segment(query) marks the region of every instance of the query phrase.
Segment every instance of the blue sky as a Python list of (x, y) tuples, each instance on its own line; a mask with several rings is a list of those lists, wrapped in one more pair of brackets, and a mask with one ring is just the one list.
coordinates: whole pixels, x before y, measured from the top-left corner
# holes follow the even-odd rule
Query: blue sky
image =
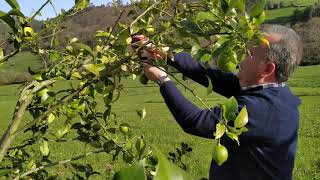
[[(17, 0), (19, 3), (22, 11), (26, 16), (30, 16), (40, 8), (41, 6), (46, 0)], [(74, 4), (74, 0), (52, 0), (52, 2), (58, 12), (59, 13), (61, 9), (69, 10)], [(51, 5), (49, 4), (43, 9), (42, 13), (41, 11), (42, 15), (35, 18), (38, 19), (45, 19), (49, 17), (54, 17), (55, 15), (54, 11)], [(9, 5), (7, 4), (5, 0), (0, 0), (0, 10), (6, 12), (10, 10), (11, 9)], [(112, 2), (112, 0), (91, 0), (90, 2), (96, 5), (106, 4)], [(123, 2), (128, 2), (124, 0)]]

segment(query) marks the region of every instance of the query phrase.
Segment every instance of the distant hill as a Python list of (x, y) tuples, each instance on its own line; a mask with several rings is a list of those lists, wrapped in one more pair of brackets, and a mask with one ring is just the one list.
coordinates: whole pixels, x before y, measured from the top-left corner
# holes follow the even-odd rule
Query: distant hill
[[(117, 18), (117, 13), (116, 8), (112, 7), (104, 6), (99, 6), (95, 7), (90, 7), (84, 11), (77, 14), (71, 17), (66, 18), (60, 25), (67, 28), (58, 36), (61, 44), (66, 44), (71, 38), (76, 37), (83, 43), (90, 45), (88, 46), (93, 46), (95, 41), (93, 37), (96, 33), (96, 31), (101, 30), (106, 30), (107, 27), (113, 26)], [(125, 16), (124, 15), (121, 21), (124, 21)]]

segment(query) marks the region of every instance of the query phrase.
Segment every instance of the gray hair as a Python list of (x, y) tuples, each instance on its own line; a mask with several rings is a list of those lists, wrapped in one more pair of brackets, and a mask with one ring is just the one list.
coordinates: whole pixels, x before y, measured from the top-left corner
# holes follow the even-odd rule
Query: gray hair
[(267, 59), (271, 60), (275, 63), (276, 67), (275, 74), (276, 72), (276, 80), (279, 82), (283, 82), (287, 81), (290, 76), (291, 76), (295, 69), (300, 63), (302, 59), (302, 50), (303, 48), (301, 40), (298, 34), (293, 30), (284, 26), (278, 25), (274, 25), (266, 24), (261, 26), (262, 32), (269, 33), (273, 33), (278, 34), (282, 37), (278, 42), (270, 43), (270, 47), (267, 53)]

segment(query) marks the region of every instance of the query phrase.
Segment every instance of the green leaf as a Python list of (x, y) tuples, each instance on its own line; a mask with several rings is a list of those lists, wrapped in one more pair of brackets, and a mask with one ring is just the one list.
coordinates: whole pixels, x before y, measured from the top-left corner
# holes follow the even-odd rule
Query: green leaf
[(192, 47), (191, 52), (191, 54), (193, 57), (196, 56), (196, 55), (201, 48), (202, 47), (198, 44), (194, 44)]
[(140, 8), (144, 9), (148, 8), (149, 4), (149, 0), (143, 0), (139, 1), (141, 3), (138, 4)]
[(137, 114), (140, 118), (140, 120), (143, 120), (145, 118), (146, 114), (146, 109), (144, 108), (141, 110), (136, 110)]
[(55, 120), (56, 116), (52, 113), (51, 112), (48, 116), (47, 120), (49, 124), (53, 122)]
[(174, 164), (167, 159), (167, 157), (160, 153), (158, 153), (158, 164), (156, 170), (156, 175), (155, 175), (153, 180), (191, 180), (192, 178), (183, 170), (179, 167)]
[(192, 33), (197, 34), (201, 34), (204, 32), (200, 29), (199, 25), (194, 22), (193, 22), (189, 20), (184, 20), (180, 22), (180, 27), (181, 25), (183, 29), (191, 32)]
[(132, 40), (132, 37), (128, 37), (126, 40), (126, 42), (128, 45), (131, 44)]
[(15, 0), (6, 0), (7, 3), (14, 9), (20, 9), (20, 7), (17, 1)]
[(248, 122), (248, 113), (245, 105), (239, 113), (235, 120), (234, 125), (237, 128), (241, 128), (245, 126)]
[(88, 55), (92, 56), (93, 59), (95, 59), (95, 55), (93, 51), (88, 45), (80, 43), (71, 43), (71, 44), (74, 49), (74, 50), (78, 50), (82, 51), (85, 55), (90, 54)]
[(132, 74), (132, 80), (135, 80), (137, 76), (136, 74)]
[(54, 51), (49, 51), (49, 59), (54, 62), (59, 60), (61, 58), (58, 52)]
[(43, 141), (40, 145), (40, 150), (43, 155), (44, 156), (48, 156), (49, 154), (49, 147), (47, 141), (43, 140)]
[(90, 0), (75, 0), (75, 7), (77, 11), (82, 10), (88, 7), (90, 2)]
[(0, 48), (0, 60), (4, 58), (4, 52), (2, 48)]
[(146, 180), (147, 178), (146, 176), (144, 167), (140, 164), (136, 163), (136, 164), (126, 166), (120, 169), (120, 171), (116, 173), (113, 179), (114, 180)]
[(18, 9), (13, 9), (11, 10), (6, 14), (10, 15), (14, 15), (20, 17), (25, 17), (23, 13)]
[(15, 20), (8, 14), (2, 11), (0, 11), (0, 19), (1, 19), (6, 23), (7, 23), (12, 30), (13, 32), (17, 33), (18, 31), (15, 25)]
[(231, 121), (229, 120), (233, 121), (236, 118), (235, 113), (236, 113), (238, 109), (238, 105), (237, 100), (233, 97), (230, 98), (224, 102), (222, 107), (223, 111), (223, 116), (226, 120)]
[(76, 72), (72, 73), (71, 77), (74, 79), (81, 79), (82, 77), (80, 73), (79, 72)]
[(226, 131), (226, 127), (223, 123), (219, 122), (220, 123), (216, 124), (216, 131), (214, 135), (216, 140), (217, 139), (218, 139), (222, 137)]
[(212, 49), (212, 57), (215, 57), (221, 54), (228, 48), (226, 47), (229, 47), (232, 42), (230, 39), (223, 38), (219, 38), (219, 39), (215, 44)]
[(219, 55), (217, 62), (217, 66), (222, 70), (226, 72), (232, 72), (236, 71), (236, 68), (238, 64), (237, 61), (237, 55), (234, 53), (224, 52), (224, 53)]
[(11, 172), (12, 174), (11, 170), (5, 169), (1, 169), (0, 172), (0, 177), (3, 177), (8, 176)]
[(105, 106), (109, 106), (112, 101), (113, 97), (113, 93), (111, 92), (109, 93), (104, 95), (104, 100)]
[(140, 28), (139, 30), (139, 27), (137, 27), (133, 26), (132, 28), (131, 26), (130, 32), (131, 34), (135, 34), (139, 32)]
[(196, 16), (195, 20), (199, 22), (202, 22), (206, 20), (215, 22), (216, 20), (217, 22), (217, 17), (213, 14), (210, 12), (208, 12), (200, 11)]
[(100, 71), (99, 67), (94, 64), (87, 64), (82, 66), (88, 71), (94, 74), (98, 77), (100, 76)]
[(229, 7), (230, 0), (222, 0), (220, 1), (221, 3), (221, 7), (224, 13), (227, 13), (228, 12), (230, 8)]
[(258, 1), (256, 5), (254, 7), (253, 6), (249, 12), (250, 17), (253, 17), (251, 18), (258, 16), (262, 15), (260, 14), (263, 13), (266, 2), (266, 0), (261, 0), (259, 1)]
[(122, 71), (126, 72), (128, 69), (126, 64), (122, 64), (120, 67)]
[(205, 62), (207, 62), (211, 60), (212, 59), (211, 54), (207, 53), (206, 53), (200, 57), (200, 61)]
[(139, 157), (140, 160), (141, 158), (141, 157), (146, 147), (146, 144), (144, 140), (143, 136), (142, 136), (138, 138), (135, 144), (135, 147), (138, 153)]
[(99, 37), (111, 37), (109, 38), (114, 39), (115, 37), (111, 34), (110, 33), (110, 32), (101, 31), (97, 31), (97, 34), (94, 36)]
[(87, 45), (80, 43), (71, 43), (70, 45), (72, 46), (73, 50), (77, 51), (81, 51), (85, 54), (84, 55), (90, 54), (88, 55), (92, 56), (93, 59), (95, 59), (95, 56), (91, 48)]
[(262, 37), (258, 38), (262, 41), (262, 43), (266, 44), (269, 48), (270, 47), (270, 43), (269, 42), (266, 38)]
[(128, 29), (126, 29), (118, 35), (118, 40), (120, 43), (121, 44), (130, 44), (132, 40), (130, 32)]
[(245, 0), (231, 0), (230, 5), (231, 8), (235, 8), (233, 7), (237, 8), (243, 12), (245, 9)]
[(179, 53), (184, 51), (185, 50), (181, 48), (177, 48), (172, 51), (175, 53)]
[(245, 127), (241, 127), (243, 128), (238, 129), (234, 127), (230, 127), (229, 125), (228, 130), (229, 128), (230, 132), (236, 134), (238, 136), (245, 132), (246, 132), (249, 130)]
[(242, 133), (247, 132), (248, 132), (248, 129), (246, 127), (242, 127), (240, 130)]
[(233, 140), (236, 141), (239, 146), (240, 144), (239, 139), (237, 135), (238, 134), (235, 134), (231, 132), (226, 131), (227, 136)]
[(35, 74), (34, 73), (33, 78), (38, 81), (42, 81), (43, 79), (42, 74), (38, 73), (39, 74)]
[(257, 25), (258, 25), (262, 24), (265, 20), (265, 12), (263, 11), (258, 17), (254, 17), (253, 19), (253, 23)]

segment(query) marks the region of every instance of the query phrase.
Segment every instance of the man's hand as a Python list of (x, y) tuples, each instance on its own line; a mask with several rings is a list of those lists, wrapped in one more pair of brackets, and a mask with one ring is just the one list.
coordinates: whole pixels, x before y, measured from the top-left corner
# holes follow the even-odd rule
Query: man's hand
[[(154, 44), (150, 43), (149, 42), (149, 38), (148, 38), (143, 35), (136, 35), (132, 37), (132, 42), (133, 42), (131, 46), (135, 49), (142, 47), (140, 52), (140, 56), (143, 57), (145, 57), (149, 59), (164, 59), (167, 57), (167, 53), (166, 52), (170, 49), (167, 47), (162, 47), (161, 50), (157, 50)], [(146, 47), (143, 47), (144, 46)]]
[(147, 78), (152, 81), (157, 82), (162, 78), (167, 76), (166, 72), (163, 71), (158, 68), (145, 63), (144, 64), (144, 72)]

